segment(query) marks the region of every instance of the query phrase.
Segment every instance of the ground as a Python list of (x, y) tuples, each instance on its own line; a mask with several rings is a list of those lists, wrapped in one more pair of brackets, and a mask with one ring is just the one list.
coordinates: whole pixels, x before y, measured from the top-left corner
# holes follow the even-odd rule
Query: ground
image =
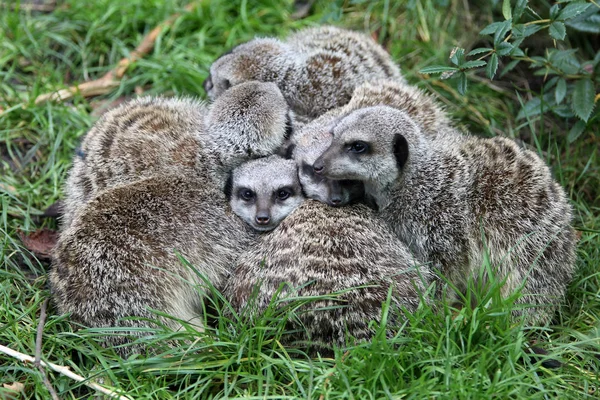
[[(371, 33), (393, 56), (409, 82), (435, 95), (462, 129), (485, 136), (505, 135), (533, 148), (551, 167), (556, 178), (566, 189), (575, 210), (574, 226), (581, 235), (578, 247), (578, 272), (553, 322), (549, 326), (525, 328), (508, 317), (514, 299), (499, 299), (499, 283), (472, 289), (477, 303), (461, 309), (423, 305), (393, 339), (379, 334), (370, 344), (347, 345), (330, 358), (309, 357), (297, 349), (283, 348), (277, 339), (284, 333), (281, 315), (270, 312), (251, 325), (241, 316), (204, 333), (191, 330), (174, 334), (156, 332), (157, 348), (169, 353), (146, 359), (121, 360), (112, 349), (103, 349), (94, 339), (94, 330), (75, 330), (49, 306), (42, 337), (41, 357), (136, 398), (222, 398), (226, 397), (265, 398), (597, 398), (600, 379), (600, 234), (599, 197), (600, 179), (598, 121), (571, 143), (566, 135), (575, 121), (550, 116), (517, 118), (522, 105), (543, 87), (544, 79), (521, 66), (494, 82), (486, 79), (484, 71), (471, 71), (467, 95), (458, 94), (457, 82), (417, 72), (430, 65), (446, 65), (453, 46), (472, 49), (486, 44), (478, 31), (501, 15), (501, 5), (477, 8), (462, 0), (384, 1), (317, 1), (304, 18), (298, 18), (291, 0), (198, 1), (191, 11), (184, 9), (186, 2), (173, 0), (97, 0), (92, 3), (79, 1), (0, 3), (0, 199), (2, 206), (0, 217), (0, 344), (33, 356), (36, 352), (35, 342), (43, 301), (49, 297), (47, 286), (48, 261), (27, 251), (20, 237), (43, 228), (56, 229), (56, 220), (42, 216), (42, 212), (62, 197), (62, 188), (77, 143), (105, 107), (139, 94), (205, 96), (201, 86), (211, 62), (224, 51), (255, 36), (282, 36), (301, 27), (329, 23)], [(122, 79), (103, 95), (89, 98), (79, 94), (64, 102), (35, 102), (38, 96), (102, 77), (137, 46), (145, 35), (164, 21), (169, 21), (148, 53), (127, 67)], [(23, 391), (16, 398), (49, 398), (48, 386), (36, 366), (0, 354), (0, 398), (10, 398), (10, 387)], [(88, 398), (94, 391), (58, 373), (48, 372), (49, 383), (61, 398)], [(182, 345), (171, 349), (160, 347), (166, 336), (182, 340)], [(536, 345), (549, 354), (534, 359), (529, 349)], [(594, 36), (586, 42), (578, 39), (576, 45), (589, 52)], [(551, 40), (529, 44), (533, 47), (555, 46)], [(563, 363), (557, 368), (549, 368), (549, 359)], [(548, 4), (537, 2), (542, 11)]]

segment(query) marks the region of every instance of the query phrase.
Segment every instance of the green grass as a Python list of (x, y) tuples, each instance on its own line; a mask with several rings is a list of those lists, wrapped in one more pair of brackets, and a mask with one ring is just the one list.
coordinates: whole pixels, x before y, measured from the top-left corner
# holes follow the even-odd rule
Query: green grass
[[(153, 339), (158, 356), (123, 360), (97, 343), (97, 330), (77, 330), (50, 309), (43, 336), (43, 359), (67, 366), (79, 374), (121, 390), (135, 398), (228, 398), (417, 398), (598, 398), (600, 379), (600, 172), (598, 127), (585, 133), (570, 145), (565, 136), (574, 121), (553, 120), (549, 116), (516, 121), (520, 107), (515, 87), (538, 86), (541, 78), (519, 69), (503, 80), (490, 82), (483, 78), (471, 82), (466, 96), (459, 96), (454, 82), (420, 75), (417, 71), (428, 65), (445, 64), (453, 46), (473, 48), (482, 40), (477, 32), (499, 14), (498, 7), (465, 10), (463, 0), (386, 1), (318, 1), (307, 18), (293, 21), (291, 1), (257, 0), (234, 2), (204, 0), (195, 11), (181, 15), (170, 30), (163, 31), (152, 52), (129, 68), (120, 86), (108, 95), (93, 99), (77, 97), (66, 103), (33, 104), (38, 95), (102, 76), (133, 49), (147, 32), (184, 6), (184, 1), (135, 0), (127, 2), (100, 0), (93, 2), (62, 1), (52, 14), (0, 8), (0, 189), (0, 343), (33, 356), (41, 303), (47, 298), (47, 264), (38, 260), (22, 247), (17, 232), (55, 226), (55, 221), (40, 217), (41, 211), (59, 199), (76, 144), (95, 119), (91, 112), (102, 103), (133, 95), (136, 88), (148, 94), (186, 94), (204, 96), (201, 86), (211, 62), (225, 50), (256, 35), (282, 35), (304, 26), (329, 23), (376, 33), (411, 82), (435, 94), (462, 128), (488, 136), (501, 134), (523, 140), (550, 164), (556, 177), (566, 189), (575, 207), (575, 226), (582, 234), (578, 249), (578, 272), (569, 289), (567, 300), (550, 326), (526, 328), (508, 318), (515, 298), (499, 299), (499, 282), (485, 288), (472, 287), (472, 296), (480, 301), (461, 309), (423, 304), (396, 336), (386, 339), (383, 326), (371, 344), (349, 344), (328, 358), (309, 356), (300, 349), (280, 344), (287, 331), (281, 320), (292, 318), (298, 300), (279, 310), (273, 308), (253, 319), (229, 314), (221, 317), (215, 327), (202, 333), (190, 327), (182, 332), (155, 331)], [(22, 398), (50, 398), (36, 367), (0, 354), (0, 384), (23, 383), (26, 388)], [(89, 398), (93, 391), (72, 380), (49, 371), (49, 379), (61, 398)], [(531, 358), (527, 349), (537, 342), (548, 351), (548, 356)], [(545, 357), (563, 361), (561, 368), (547, 369), (542, 363)], [(180, 343), (174, 347), (164, 345), (167, 338)], [(0, 385), (0, 398), (9, 392)], [(219, 300), (217, 309), (228, 308)]]

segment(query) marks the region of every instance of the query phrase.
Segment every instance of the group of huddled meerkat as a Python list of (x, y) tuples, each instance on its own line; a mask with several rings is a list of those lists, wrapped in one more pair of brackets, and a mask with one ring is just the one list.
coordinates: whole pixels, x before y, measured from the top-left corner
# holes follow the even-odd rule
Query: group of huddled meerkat
[[(524, 315), (531, 324), (549, 322), (574, 272), (575, 244), (571, 208), (564, 192), (540, 157), (505, 138), (482, 139), (460, 133), (430, 96), (407, 84), (387, 52), (367, 35), (332, 27), (305, 28), (285, 40), (259, 38), (238, 46), (215, 61), (204, 86), (212, 102), (208, 105), (188, 98), (140, 98), (107, 112), (84, 138), (67, 181), (64, 218), (50, 276), (53, 297), (61, 313), (71, 313), (72, 320), (89, 327), (149, 327), (153, 318), (176, 330), (184, 320), (201, 326), (204, 279), (221, 289), (235, 310), (264, 310), (276, 295), (320, 296), (316, 302), (302, 308), (290, 326), (301, 325), (292, 341), (309, 340), (316, 345), (344, 344), (349, 334), (360, 340), (373, 336), (371, 321), (380, 319), (382, 306), (391, 292), (389, 326), (403, 321), (402, 312), (415, 311), (427, 286), (442, 273), (458, 291), (465, 290), (467, 279), (477, 277), (486, 259), (494, 268), (506, 295), (522, 287), (521, 303), (533, 305), (514, 315)], [(106, 340), (114, 345), (132, 340), (122, 336), (108, 336)], [(144, 349), (140, 346), (121, 350), (123, 354)], [(176, 318), (157, 317), (153, 309)]]

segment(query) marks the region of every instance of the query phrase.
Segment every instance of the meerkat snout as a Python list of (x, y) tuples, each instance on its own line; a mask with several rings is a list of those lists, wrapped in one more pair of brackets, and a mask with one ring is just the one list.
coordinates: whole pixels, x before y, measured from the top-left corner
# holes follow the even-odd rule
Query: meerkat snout
[(213, 84), (211, 75), (209, 74), (208, 76), (203, 83), (203, 87), (205, 91), (209, 94), (211, 90), (212, 90), (214, 86)]
[(277, 155), (248, 161), (233, 171), (230, 184), (226, 194), (230, 197), (230, 202), (233, 212), (258, 232), (266, 232), (273, 229), (290, 213), (303, 202), (304, 198), (300, 184), (296, 165), (294, 161), (285, 159)]

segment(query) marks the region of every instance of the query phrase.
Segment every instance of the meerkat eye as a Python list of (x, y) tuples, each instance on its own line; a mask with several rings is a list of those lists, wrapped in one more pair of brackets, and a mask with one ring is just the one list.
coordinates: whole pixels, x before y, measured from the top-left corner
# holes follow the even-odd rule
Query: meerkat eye
[(279, 190), (277, 194), (277, 198), (280, 200), (285, 200), (290, 197), (293, 193), (291, 189), (285, 188), (280, 190)]
[(353, 153), (364, 153), (369, 150), (369, 145), (366, 143), (361, 141), (357, 141), (357, 142), (352, 143), (349, 148), (349, 151)]
[(252, 190), (248, 189), (242, 189), (239, 191), (239, 195), (243, 200), (248, 201), (253, 199), (254, 197), (254, 193)]
[(229, 89), (231, 86), (231, 84), (229, 80), (228, 79), (224, 79), (223, 81), (223, 85), (225, 90)]

